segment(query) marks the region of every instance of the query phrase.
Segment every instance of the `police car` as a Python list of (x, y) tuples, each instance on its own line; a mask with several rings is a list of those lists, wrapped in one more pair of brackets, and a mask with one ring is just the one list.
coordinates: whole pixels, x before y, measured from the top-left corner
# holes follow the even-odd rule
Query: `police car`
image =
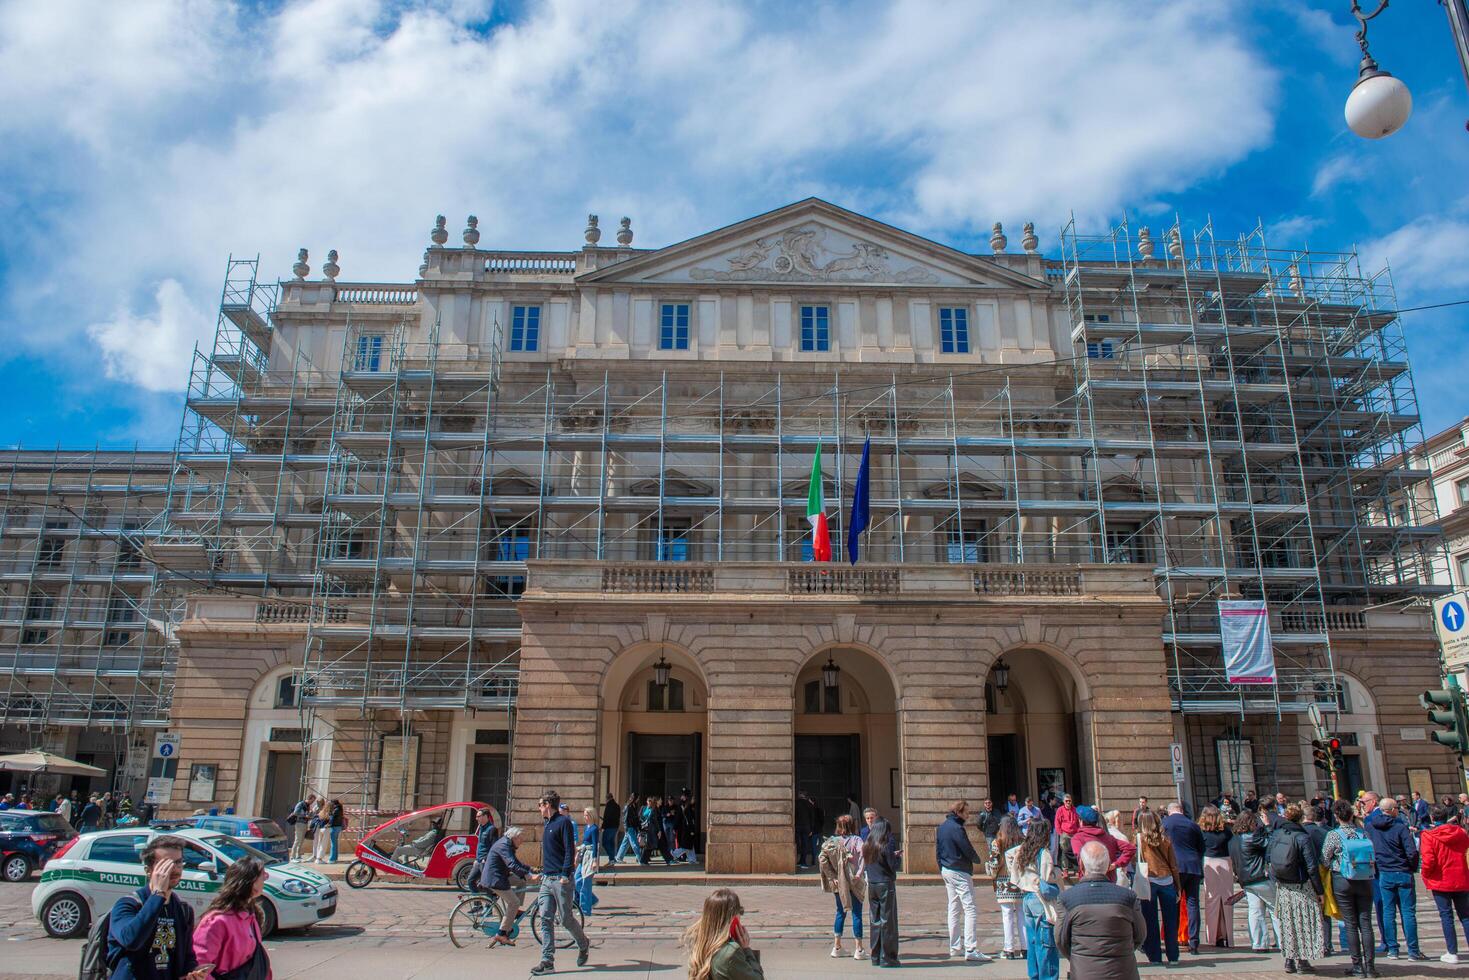
[(267, 875), (261, 902), (262, 932), (268, 936), (277, 928), (304, 928), (330, 916), (336, 912), (337, 889), (321, 874), (292, 863), (284, 863), (227, 835), (200, 829), (163, 830), (137, 827), (86, 834), (74, 839), (57, 852), (46, 865), (32, 896), (32, 911), (52, 938), (71, 938), (85, 935), (94, 916), (107, 913), (119, 897), (132, 894), (147, 882), (140, 853), (148, 839), (168, 832), (187, 841), (182, 877), (174, 892), (201, 916), (223, 883), (225, 868), (236, 860), (249, 856), (266, 864)]

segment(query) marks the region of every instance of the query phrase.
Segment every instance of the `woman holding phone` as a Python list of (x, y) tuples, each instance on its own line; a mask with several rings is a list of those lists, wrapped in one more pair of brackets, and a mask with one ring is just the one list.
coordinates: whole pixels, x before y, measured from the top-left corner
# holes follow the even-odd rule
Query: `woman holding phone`
[(229, 866), (218, 894), (193, 931), (193, 950), (201, 967), (212, 965), (212, 976), (221, 980), (271, 980), (272, 975), (268, 957), (265, 951), (256, 914), (256, 907), (265, 883), (264, 865), (255, 859), (243, 858)]
[(689, 955), (689, 980), (763, 980), (764, 976), (757, 951), (751, 948), (748, 934), (739, 918), (743, 910), (737, 895), (729, 888), (719, 888), (705, 899), (700, 918), (685, 931), (682, 942)]

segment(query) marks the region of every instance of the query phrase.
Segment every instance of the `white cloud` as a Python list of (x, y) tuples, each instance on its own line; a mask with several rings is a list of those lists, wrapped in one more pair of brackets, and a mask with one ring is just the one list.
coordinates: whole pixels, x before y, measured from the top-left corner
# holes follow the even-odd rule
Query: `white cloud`
[(1350, 154), (1341, 154), (1328, 159), (1318, 167), (1313, 178), (1311, 193), (1313, 197), (1320, 197), (1337, 187), (1358, 182), (1364, 179), (1365, 175), (1361, 169), (1362, 163)]
[(1400, 300), (1405, 305), (1453, 293), (1455, 299), (1463, 298), (1463, 291), (1469, 287), (1469, 262), (1464, 261), (1469, 252), (1469, 218), (1462, 214), (1424, 215), (1361, 247), (1363, 269), (1370, 271), (1389, 266)]
[[(751, 8), (715, 0), (547, 0), (510, 22), (485, 25), (488, 3), (443, 1), (412, 9), (384, 0), (305, 0), (260, 14), (186, 0), (81, 7), (17, 0), (0, 11), (0, 86), (21, 95), (0, 105), (1, 175), (45, 173), (35, 206), (0, 202), (48, 251), (16, 269), (28, 283), (0, 328), (13, 344), (55, 358), (84, 360), (75, 328), (32, 339), (15, 326), (42, 307), (51, 322), (88, 324), (112, 374), (151, 389), (181, 388), (190, 341), (207, 334), (226, 254), (260, 250), (265, 276), (285, 275), (297, 246), (309, 246), (316, 269), (328, 248), (339, 248), (344, 279), (410, 278), (435, 213), (480, 215), (485, 247), (577, 248), (585, 213), (633, 217), (639, 245), (668, 243), (814, 192), (952, 241), (983, 233), (993, 221), (1036, 221), (1047, 249), (1071, 210), (1090, 223), (1216, 174), (1270, 138), (1276, 75), (1241, 41), (1237, 23), (1206, 3), (1024, 5), (870, 0), (842, 10), (802, 5)], [(97, 296), (133, 295), (146, 282), (163, 283), (144, 308), (97, 308)], [(70, 290), (71, 274), (85, 274), (89, 290)]]
[(124, 306), (109, 321), (88, 325), (86, 333), (100, 350), (107, 378), (132, 382), (149, 391), (175, 391), (185, 378), (195, 338), (203, 336), (213, 319), (192, 303), (179, 280), (169, 278), (159, 283), (154, 294), (152, 309), (140, 316)]

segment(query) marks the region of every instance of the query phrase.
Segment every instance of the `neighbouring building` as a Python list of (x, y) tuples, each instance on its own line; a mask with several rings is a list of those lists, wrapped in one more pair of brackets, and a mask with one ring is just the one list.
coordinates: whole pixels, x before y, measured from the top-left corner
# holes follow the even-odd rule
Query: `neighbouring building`
[[(1430, 497), (1441, 517), (1442, 543), (1448, 558), (1447, 564), (1437, 574), (1435, 581), (1458, 590), (1469, 588), (1469, 417), (1425, 439), (1409, 453), (1410, 465), (1417, 469), (1429, 469), (1432, 474), (1431, 482), (1414, 488), (1420, 506), (1423, 497)], [(1458, 675), (1460, 686), (1469, 691), (1469, 662), (1461, 658), (1446, 663), (1447, 670)]]
[[(593, 217), (582, 248), (554, 253), (485, 248), (473, 217), (454, 247), (441, 216), (416, 276), (397, 283), (342, 282), (335, 251), (314, 278), (304, 249), (286, 282), (260, 282), (257, 261), (230, 261), (214, 345), (196, 354), (161, 517), (143, 536), (170, 677), (168, 728), (181, 737), (169, 811), (214, 805), (278, 815), (309, 785), (367, 814), (452, 799), (483, 799), (529, 827), (544, 787), (580, 804), (633, 792), (697, 797), (711, 871), (791, 870), (795, 795), (808, 794), (834, 816), (850, 794), (896, 820), (916, 871), (931, 863), (931, 832), (951, 799), (1067, 791), (1111, 805), (1176, 794), (1170, 744), (1184, 748), (1183, 794), (1198, 804), (1225, 791), (1326, 788), (1310, 761), (1308, 709), (1317, 706), (1346, 741), (1348, 787), (1455, 789), (1454, 758), (1427, 740), (1417, 696), (1440, 676), (1423, 600), (1442, 591), (1443, 551), (1426, 469), (1407, 460), (1422, 431), (1394, 299), (1385, 278), (1361, 273), (1355, 255), (1269, 248), (1262, 233), (1217, 240), (1212, 230), (1120, 228), (1090, 236), (1069, 225), (1049, 258), (1029, 225), (1015, 250), (998, 224), (985, 254), (970, 254), (811, 198), (665, 248), (636, 249), (627, 218), (607, 246)], [(1233, 685), (1224, 672), (1218, 602), (1267, 601), (1276, 683)], [(7, 706), (54, 680), (22, 673), (35, 538), (23, 537), (9, 598), (16, 656)], [(808, 501), (817, 451), (834, 561), (812, 562)], [(864, 444), (869, 455), (870, 521), (853, 564), (846, 530)], [(56, 730), (56, 718), (7, 712), (7, 729)]]

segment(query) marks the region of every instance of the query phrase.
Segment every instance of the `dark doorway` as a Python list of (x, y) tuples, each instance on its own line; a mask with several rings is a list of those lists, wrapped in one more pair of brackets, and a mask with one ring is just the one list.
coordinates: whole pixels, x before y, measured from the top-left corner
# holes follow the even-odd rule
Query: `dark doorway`
[(676, 800), (684, 789), (688, 789), (696, 801), (702, 802), (701, 784), (702, 768), (702, 736), (698, 733), (686, 735), (651, 735), (628, 733), (628, 786), (625, 790), (644, 796), (656, 796)]
[(262, 808), (264, 812), (260, 814), (274, 820), (283, 828), (287, 827), (286, 818), (301, 797), (302, 756), (300, 752), (285, 752), (269, 751), (267, 757)]
[(1358, 792), (1366, 788), (1363, 773), (1363, 760), (1361, 755), (1353, 754), (1343, 754), (1344, 765), (1340, 780), (1344, 799), (1350, 800), (1355, 799)]
[(862, 792), (859, 735), (795, 735), (795, 782), (797, 794), (806, 793), (818, 804), (823, 814), (823, 826), (818, 829), (824, 834), (833, 833), (836, 816), (848, 812), (847, 794), (854, 794), (859, 801), (863, 800)]
[(500, 814), (502, 821), (506, 819), (509, 782), (509, 756), (492, 753), (479, 753), (474, 756), (471, 785), (471, 801), (490, 805)]
[(1025, 771), (1020, 756), (1018, 735), (1013, 734), (987, 736), (990, 783), (989, 789), (990, 797), (998, 808), (1003, 808), (1012, 792), (1022, 802), (1028, 791), (1022, 775)]

